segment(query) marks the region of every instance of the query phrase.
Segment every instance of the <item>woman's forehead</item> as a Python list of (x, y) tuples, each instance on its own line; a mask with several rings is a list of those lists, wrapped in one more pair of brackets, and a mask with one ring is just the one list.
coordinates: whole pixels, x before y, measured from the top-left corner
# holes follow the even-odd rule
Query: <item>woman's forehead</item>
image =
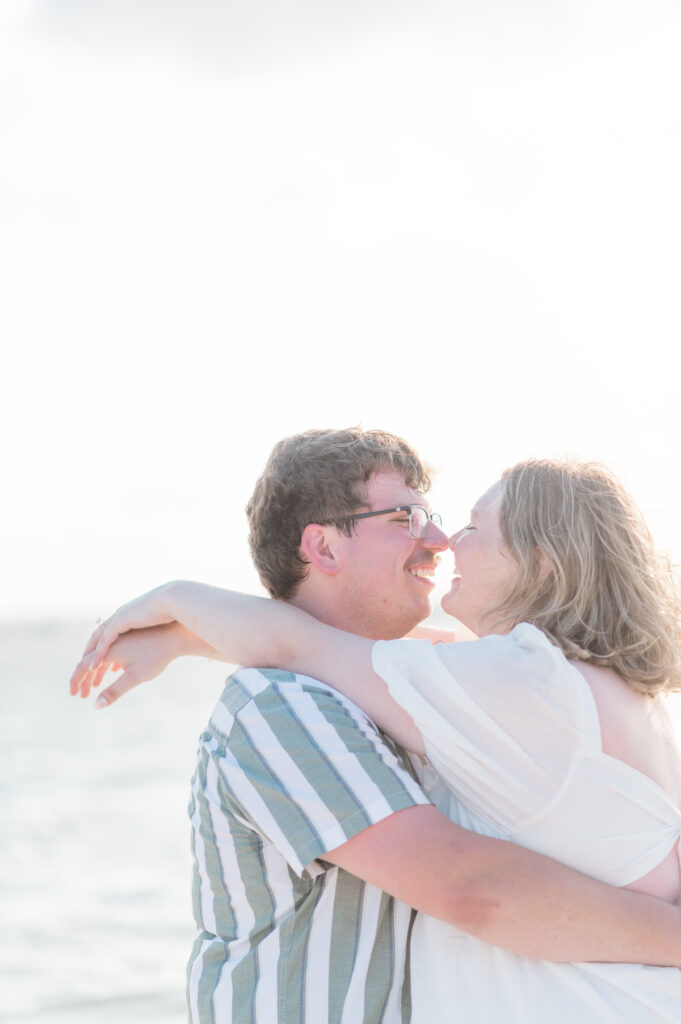
[(484, 513), (486, 511), (497, 505), (501, 496), (501, 482), (497, 481), (478, 499), (473, 507), (472, 512), (476, 514)]

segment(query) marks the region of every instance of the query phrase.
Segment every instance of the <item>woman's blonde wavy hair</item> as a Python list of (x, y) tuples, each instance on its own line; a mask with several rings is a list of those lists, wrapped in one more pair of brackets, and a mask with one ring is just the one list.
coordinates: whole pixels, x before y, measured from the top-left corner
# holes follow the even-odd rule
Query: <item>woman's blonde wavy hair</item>
[[(603, 465), (570, 461), (530, 460), (508, 469), (502, 476), (499, 515), (502, 537), (518, 568), (517, 579), (503, 604), (492, 612), (496, 623), (509, 626), (525, 620), (540, 629), (570, 658), (614, 669), (635, 691), (652, 696), (661, 691), (681, 689), (681, 592), (668, 560), (658, 556), (642, 515), (619, 481)], [(546, 574), (546, 560), (552, 570)]]

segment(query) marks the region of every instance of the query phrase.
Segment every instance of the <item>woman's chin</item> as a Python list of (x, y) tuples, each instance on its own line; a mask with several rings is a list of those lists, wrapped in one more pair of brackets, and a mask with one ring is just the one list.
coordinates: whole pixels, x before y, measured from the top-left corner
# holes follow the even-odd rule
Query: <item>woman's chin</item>
[(462, 607), (462, 603), (458, 598), (458, 580), (455, 580), (452, 587), (441, 599), (441, 607), (445, 613), (454, 617), (463, 622), (462, 615), (466, 613)]
[(477, 629), (478, 621), (476, 616), (472, 614), (470, 609), (466, 607), (466, 603), (461, 598), (459, 592), (458, 579), (455, 579), (452, 588), (442, 598), (440, 604), (444, 612), (457, 620), (470, 633), (471, 637), (477, 634)]

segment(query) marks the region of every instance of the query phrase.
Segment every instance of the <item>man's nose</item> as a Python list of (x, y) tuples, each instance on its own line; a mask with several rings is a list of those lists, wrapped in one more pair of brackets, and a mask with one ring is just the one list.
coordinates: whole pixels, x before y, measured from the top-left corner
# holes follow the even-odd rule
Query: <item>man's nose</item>
[(447, 549), (448, 545), (448, 538), (444, 531), (438, 526), (434, 522), (430, 521), (427, 526), (426, 531), (420, 542), (426, 549), (437, 551), (443, 551)]

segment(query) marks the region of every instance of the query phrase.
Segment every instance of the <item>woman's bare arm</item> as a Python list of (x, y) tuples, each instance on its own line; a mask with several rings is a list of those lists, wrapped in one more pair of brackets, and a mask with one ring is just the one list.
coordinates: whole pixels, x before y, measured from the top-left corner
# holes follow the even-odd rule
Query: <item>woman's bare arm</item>
[[(431, 807), (408, 808), (373, 826), (328, 856), (331, 861), (487, 941), (527, 955), (556, 960), (616, 960), (681, 965), (679, 909), (647, 896), (615, 889), (513, 844), (475, 835), (457, 828)], [(366, 709), (373, 700), (371, 715), (387, 723), (392, 713), (384, 704), (380, 687), (373, 693), (375, 676), (371, 668), (371, 642), (331, 629), (288, 605), (191, 584), (171, 584), (125, 606), (96, 631), (74, 676), (78, 687), (115, 653), (116, 645), (140, 640), (129, 631), (178, 624), (187, 633), (163, 633), (186, 654), (185, 645), (255, 667), (273, 663), (310, 673), (332, 683), (339, 675), (345, 692)], [(438, 870), (424, 868), (424, 837), (431, 826), (437, 831), (448, 830), (450, 858), (437, 853)], [(448, 905), (442, 905), (442, 893), (451, 891), (440, 876), (443, 863), (455, 873)], [(390, 827), (403, 817), (410, 822), (419, 816), (417, 828), (408, 827), (406, 840)], [(111, 703), (136, 683), (117, 688), (125, 674), (105, 692)]]
[[(198, 583), (179, 581), (164, 585), (122, 607), (94, 633), (72, 678), (72, 692), (88, 693), (115, 659), (116, 651), (112, 646), (130, 631), (177, 623), (220, 658), (247, 667), (277, 667), (308, 675), (333, 686), (360, 706), (376, 724), (409, 750), (423, 753), (422, 738), (409, 716), (390, 696), (384, 682), (372, 669), (371, 656), (373, 641), (325, 625), (299, 609), (283, 602), (241, 594)], [(121, 677), (102, 692), (97, 706), (108, 706), (140, 682), (152, 677), (147, 672), (140, 673), (131, 662)]]

